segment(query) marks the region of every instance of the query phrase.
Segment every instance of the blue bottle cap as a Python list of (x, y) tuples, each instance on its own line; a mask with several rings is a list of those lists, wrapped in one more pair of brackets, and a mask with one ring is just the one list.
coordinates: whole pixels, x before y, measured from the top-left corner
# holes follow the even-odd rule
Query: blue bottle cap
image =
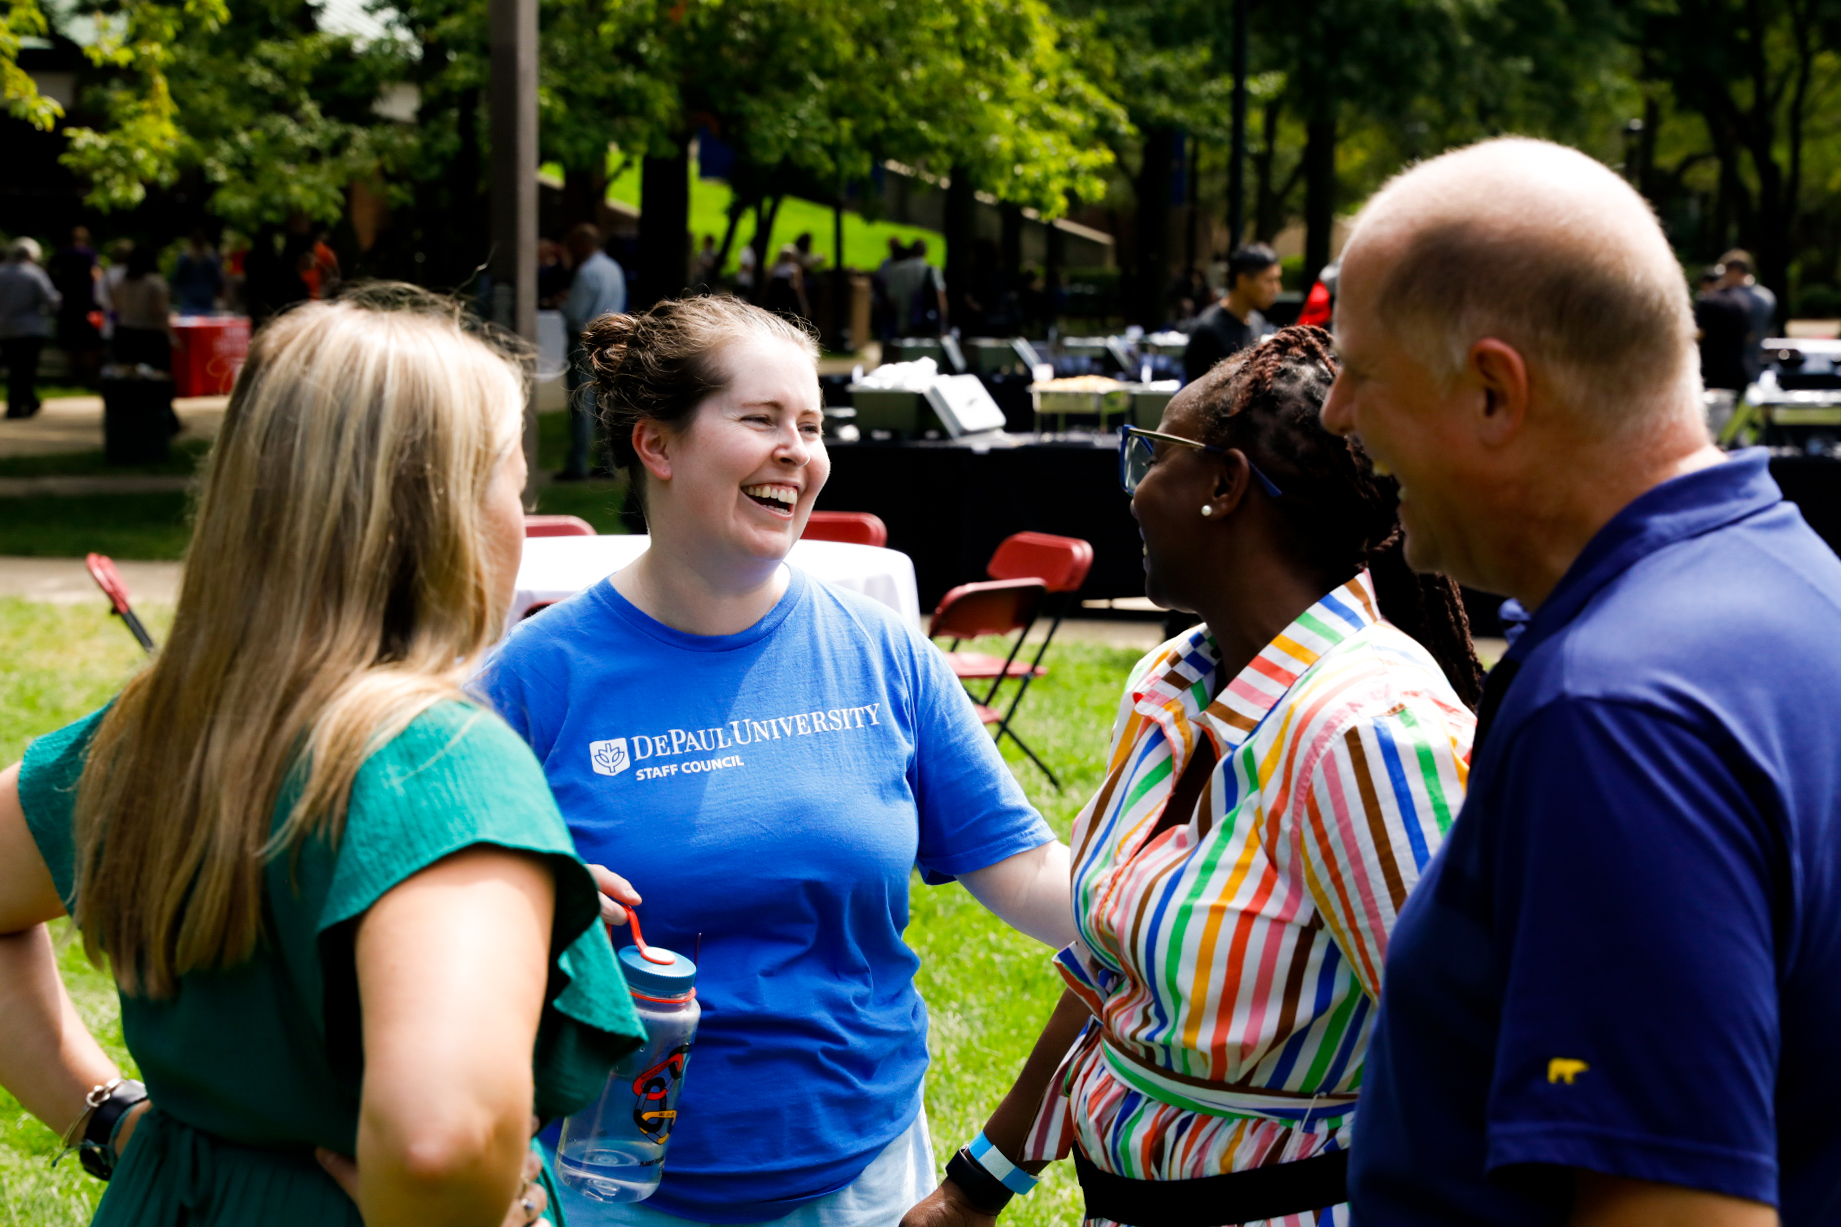
[(648, 945), (645, 951), (654, 956), (670, 956), (670, 963), (653, 962), (647, 959), (638, 946), (630, 945), (618, 950), (619, 963), (630, 989), (650, 997), (671, 998), (686, 996), (695, 986), (696, 966), (690, 959), (661, 947)]

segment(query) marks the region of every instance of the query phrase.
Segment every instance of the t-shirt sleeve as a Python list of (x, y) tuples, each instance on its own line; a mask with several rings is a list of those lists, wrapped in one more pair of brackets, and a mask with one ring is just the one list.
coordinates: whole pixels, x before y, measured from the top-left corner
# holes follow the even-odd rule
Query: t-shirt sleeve
[(469, 683), (467, 689), (486, 706), (496, 712), (526, 744), (535, 747), (540, 731), (536, 726), (536, 706), (532, 701), (529, 684), (529, 662), (523, 658), (528, 654), (518, 651), (509, 640), (499, 647)]
[(1503, 975), (1499, 1040), (1487, 1116), (1489, 1170), (1529, 1164), (1566, 1166), (1776, 1203), (1777, 1181), (1774, 1099), (1779, 1032), (1773, 916), (1782, 842), (1743, 782), (1750, 776), (1730, 748), (1668, 717), (1631, 705), (1567, 700), (1545, 708), (1521, 728), (1493, 788), (1504, 798), (1498, 849), (1492, 904), (1494, 958)]
[(1465, 770), (1459, 755), (1468, 752), (1469, 735), (1450, 728), (1433, 703), (1407, 701), (1381, 715), (1359, 719), (1329, 734), (1307, 773), (1306, 787), (1295, 790), (1291, 827), (1299, 874), (1328, 929), (1370, 999), (1379, 1001), (1388, 937), (1407, 898), (1442, 841), (1461, 803)]
[(73, 819), (76, 794), (91, 742), (106, 707), (56, 731), (37, 738), (28, 747), (18, 775), (18, 793), (28, 827), (67, 909), (74, 904), (75, 851)]
[(924, 881), (934, 886), (1053, 841), (1053, 833), (1029, 802), (976, 713), (970, 699), (940, 651), (929, 643), (910, 639), (916, 681), (913, 786), (920, 813), (918, 864)]
[(576, 1111), (600, 1093), (608, 1067), (645, 1037), (599, 918), (598, 892), (574, 847), (538, 763), (525, 745), (496, 717), (462, 703), (439, 704), (366, 761), (354, 782), (348, 816), (319, 926), (322, 933), (363, 913), (392, 887), (446, 856), (482, 844), (543, 855), (554, 871), (556, 894), (548, 997), (535, 1052), (538, 1115), (547, 1118)]

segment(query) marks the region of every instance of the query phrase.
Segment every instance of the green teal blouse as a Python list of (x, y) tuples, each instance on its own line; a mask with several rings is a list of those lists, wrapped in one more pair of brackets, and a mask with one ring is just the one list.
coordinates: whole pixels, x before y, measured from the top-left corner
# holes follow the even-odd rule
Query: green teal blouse
[[(354, 1154), (363, 1058), (352, 936), (356, 921), (388, 890), (445, 856), (481, 843), (540, 854), (552, 864), (556, 887), (548, 995), (533, 1054), (536, 1113), (547, 1119), (578, 1110), (599, 1094), (611, 1065), (644, 1036), (599, 917), (597, 896), (532, 752), (499, 718), (461, 702), (434, 706), (368, 759), (355, 776), (344, 832), (335, 845), (317, 837), (267, 865), (264, 936), (256, 956), (231, 970), (186, 973), (170, 1000), (122, 995), (123, 1031), (155, 1108), (139, 1126), (99, 1209), (95, 1223), (201, 1227), (206, 1224), (359, 1224), (356, 1208), (316, 1165), (313, 1146)], [(17, 784), (28, 825), (68, 907), (74, 889), (73, 801), (99, 712), (32, 743)], [(277, 800), (276, 822), (287, 813), (293, 789)]]

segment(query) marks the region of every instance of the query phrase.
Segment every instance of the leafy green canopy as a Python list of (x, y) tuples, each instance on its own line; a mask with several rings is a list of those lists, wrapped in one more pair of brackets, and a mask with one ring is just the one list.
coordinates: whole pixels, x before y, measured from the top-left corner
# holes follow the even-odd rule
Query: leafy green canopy
[[(1060, 214), (1070, 193), (1098, 198), (1113, 155), (1098, 135), (1125, 127), (1123, 113), (1081, 70), (1097, 51), (1043, 0), (890, 0), (860, 5), (821, 0), (543, 0), (539, 105), (543, 155), (573, 169), (598, 169), (611, 141), (638, 153), (669, 154), (704, 124), (738, 147), (742, 174), (789, 171), (827, 184), (866, 177), (881, 158), (969, 167), (999, 197)], [(108, 122), (71, 130), (67, 163), (84, 177), (96, 207), (127, 208), (189, 167), (200, 167), (215, 189), (211, 211), (245, 229), (298, 214), (334, 222), (354, 180), (391, 183), (398, 202), (456, 173), (471, 182), (483, 172), (488, 0), (412, 0), (392, 6), (395, 35), (365, 45), (321, 31), (306, 0), (100, 0), (94, 62), (117, 70), (91, 101)], [(3, 0), (11, 6), (0, 29), (0, 75), (10, 113), (49, 128), (62, 114), (16, 65), (20, 39), (45, 31), (38, 0)], [(396, 125), (374, 111), (379, 90), (396, 81), (419, 89), (418, 124)]]

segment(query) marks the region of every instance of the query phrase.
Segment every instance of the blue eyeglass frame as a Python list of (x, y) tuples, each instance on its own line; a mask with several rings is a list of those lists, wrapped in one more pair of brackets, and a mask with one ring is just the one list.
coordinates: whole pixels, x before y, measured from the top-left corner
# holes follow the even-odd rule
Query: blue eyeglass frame
[[(1224, 455), (1231, 449), (1207, 444), (1180, 436), (1133, 426), (1123, 426), (1120, 431), (1119, 460), (1121, 486), (1128, 495), (1135, 493), (1137, 482), (1130, 478), (1130, 451), (1135, 446), (1143, 447), (1147, 459), (1146, 468), (1150, 460), (1154, 460), (1154, 450), (1149, 440), (1157, 439), (1185, 446), (1209, 453)], [(1282, 496), (1281, 489), (1248, 458), (1247, 462), (1252, 475), (1269, 497), (1276, 499)]]

